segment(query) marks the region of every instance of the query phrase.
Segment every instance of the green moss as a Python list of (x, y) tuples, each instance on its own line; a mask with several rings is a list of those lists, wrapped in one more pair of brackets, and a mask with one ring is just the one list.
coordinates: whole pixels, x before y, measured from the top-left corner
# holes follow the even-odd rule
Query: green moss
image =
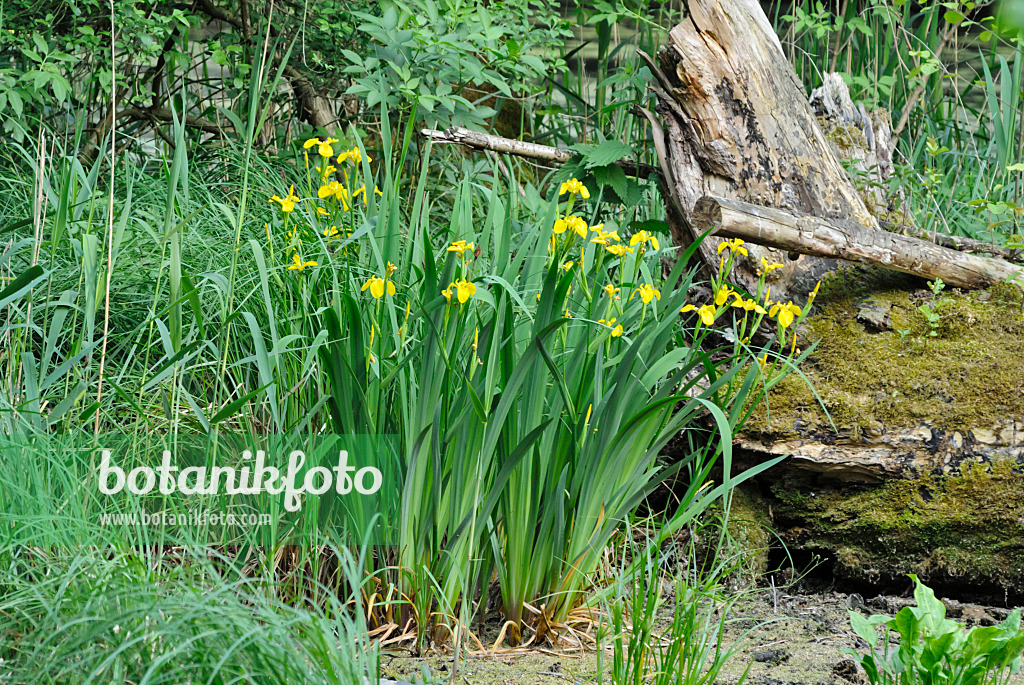
[(739, 571), (743, 580), (751, 580), (755, 582), (768, 570), (768, 557), (771, 546), (771, 532), (772, 528), (768, 504), (753, 488), (740, 486), (733, 491), (728, 526), (729, 538), (736, 547), (735, 551), (741, 562)]
[[(829, 416), (838, 428), (848, 428), (854, 436), (888, 427), (912, 427), (925, 420), (940, 429), (986, 427), (1006, 417), (1024, 417), (1024, 309), (1020, 292), (1009, 284), (991, 289), (986, 300), (978, 292), (943, 291), (936, 311), (941, 315), (934, 335), (919, 306), (934, 299), (917, 278), (859, 270), (848, 270), (831, 276), (822, 286), (812, 314), (801, 329), (801, 344), (817, 343), (817, 347), (801, 368), (812, 386), (793, 373), (771, 390), (767, 402), (756, 409), (745, 430), (785, 435), (798, 421), (806, 428), (831, 429)], [(869, 295), (891, 303), (891, 330), (870, 333), (857, 319), (858, 305)]]
[(820, 125), (826, 132), (826, 139), (833, 143), (838, 149), (842, 153), (852, 150), (866, 150), (867, 146), (867, 141), (863, 131), (859, 127), (852, 125), (833, 125), (832, 121), (821, 117), (817, 117)]
[(870, 579), (893, 578), (910, 572), (941, 579), (983, 583), (1014, 591), (1024, 590), (1024, 475), (1014, 471), (1009, 460), (987, 466), (979, 463), (965, 464), (956, 476), (922, 476), (914, 479), (890, 481), (881, 486), (852, 493), (851, 489), (800, 491), (777, 483), (772, 490), (778, 501), (774, 506), (776, 525), (790, 529), (782, 532), (792, 548), (829, 553), (836, 559), (838, 575)]

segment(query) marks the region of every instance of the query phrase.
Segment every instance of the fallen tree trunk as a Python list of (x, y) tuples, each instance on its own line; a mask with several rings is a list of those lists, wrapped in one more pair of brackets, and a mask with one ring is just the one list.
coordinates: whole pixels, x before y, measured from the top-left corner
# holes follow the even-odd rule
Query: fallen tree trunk
[(703, 232), (716, 226), (716, 235), (741, 239), (776, 249), (808, 255), (876, 265), (933, 280), (937, 278), (952, 286), (972, 289), (988, 287), (997, 283), (1021, 278), (1024, 269), (1000, 259), (990, 259), (946, 248), (920, 239), (862, 226), (852, 222), (803, 215), (726, 198), (705, 196), (696, 203), (691, 217), (695, 230)]
[(781, 455), (790, 455), (777, 472), (786, 472), (790, 478), (807, 477), (819, 481), (877, 483), (893, 478), (908, 478), (921, 474), (948, 474), (958, 472), (964, 464), (1012, 459), (1024, 452), (1024, 422), (1010, 418), (985, 426), (963, 427), (959, 430), (942, 429), (924, 420), (911, 427), (876, 427), (866, 430), (842, 426), (837, 432), (832, 427), (799, 422), (776, 431), (741, 432), (734, 440), (734, 448), (741, 463), (755, 464)]
[[(479, 151), (487, 151), (515, 156), (543, 163), (562, 164), (571, 160), (575, 153), (568, 149), (534, 143), (473, 131), (460, 127), (454, 127), (441, 131), (423, 128), (420, 134), (436, 143), (458, 144)], [(998, 247), (985, 242), (964, 237), (920, 232), (912, 225), (903, 229), (912, 229), (917, 238), (960, 252), (990, 254), (1015, 263), (1024, 263), (1024, 254), (1019, 250)], [(650, 165), (625, 159), (616, 162), (628, 175), (643, 178), (660, 175), (660, 170)], [(878, 222), (888, 230), (902, 228), (885, 221)]]

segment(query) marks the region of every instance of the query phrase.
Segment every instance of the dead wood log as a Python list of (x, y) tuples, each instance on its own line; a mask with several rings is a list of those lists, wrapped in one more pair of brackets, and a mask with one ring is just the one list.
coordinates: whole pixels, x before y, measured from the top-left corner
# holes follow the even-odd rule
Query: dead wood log
[[(662, 165), (671, 176), (666, 182), (675, 195), (673, 203), (689, 214), (700, 197), (713, 195), (830, 218), (843, 218), (875, 229), (877, 225), (829, 143), (768, 20), (756, 0), (687, 0), (688, 17), (674, 28), (655, 61), (645, 57), (658, 82), (655, 91), (664, 132), (663, 140), (654, 141), (665, 150)], [(798, 297), (808, 284), (812, 287), (821, 275), (835, 267), (835, 263), (810, 257), (788, 260), (785, 254), (758, 253), (786, 266), (772, 291), (785, 298)], [(732, 273), (733, 280), (750, 290), (757, 281), (756, 269), (739, 268)], [(710, 268), (717, 268), (717, 240), (708, 240), (701, 246), (701, 257)], [(692, 242), (699, 233), (691, 225), (689, 235), (673, 235), (677, 245)]]
[[(422, 128), (421, 135), (437, 143), (459, 144), (474, 150), (510, 155), (533, 160), (541, 163), (562, 164), (570, 161), (575, 153), (568, 149), (523, 141), (474, 131), (460, 127), (455, 127), (440, 131)], [(912, 226), (898, 226), (880, 219), (879, 224), (887, 230), (897, 230), (908, 231), (917, 237), (960, 252), (991, 254), (1015, 263), (1024, 263), (1024, 254), (1019, 250), (1000, 248), (985, 242), (958, 236), (922, 232)], [(881, 159), (889, 159), (891, 165), (891, 148), (877, 142), (884, 139), (885, 126), (884, 121), (860, 119), (853, 123), (872, 131), (867, 150), (873, 155), (865, 159), (874, 160), (870, 168), (882, 167)], [(657, 167), (624, 159), (616, 162), (629, 175), (641, 178), (660, 177), (662, 173)], [(833, 116), (836, 111), (835, 106), (827, 105), (824, 110)], [(660, 126), (655, 119), (652, 124)], [(812, 102), (817, 101), (812, 93)], [(502, 167), (504, 174), (508, 172)]]
[[(423, 128), (420, 134), (436, 143), (454, 143), (478, 150), (489, 151), (532, 159), (541, 162), (563, 164), (570, 161), (577, 153), (567, 149), (497, 136), (459, 127), (454, 127), (441, 131)], [(658, 173), (658, 169), (650, 165), (625, 159), (615, 162), (628, 175), (645, 179)]]
[(943, 430), (926, 421), (904, 428), (879, 426), (878, 431), (841, 427), (838, 432), (827, 426), (799, 423), (776, 430), (746, 431), (737, 434), (734, 445), (741, 463), (756, 463), (781, 455), (790, 455), (783, 467), (795, 476), (802, 475), (837, 481), (875, 483), (897, 477), (908, 477), (914, 474), (946, 474), (958, 471), (963, 463), (1019, 458), (1024, 452), (1024, 422), (1010, 418), (990, 426), (964, 427), (959, 430)]
[(706, 196), (697, 201), (692, 216), (694, 227), (703, 232), (715, 226), (717, 236), (736, 238), (785, 251), (820, 257), (872, 264), (934, 280), (938, 278), (950, 285), (963, 288), (983, 288), (1005, 281), (1014, 281), (1024, 275), (1024, 268), (999, 259), (990, 259), (949, 249), (920, 239), (862, 226), (853, 222), (803, 215), (726, 198)]

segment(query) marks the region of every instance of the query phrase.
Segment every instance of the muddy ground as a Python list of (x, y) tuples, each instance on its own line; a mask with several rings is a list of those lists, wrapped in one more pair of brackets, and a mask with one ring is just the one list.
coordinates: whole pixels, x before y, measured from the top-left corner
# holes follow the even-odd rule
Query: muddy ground
[[(715, 681), (716, 685), (735, 685), (749, 665), (746, 682), (750, 685), (861, 685), (864, 681), (842, 649), (865, 649), (866, 645), (850, 630), (848, 608), (855, 608), (866, 614), (885, 613), (891, 615), (912, 602), (911, 598), (890, 595), (864, 598), (860, 595), (827, 591), (802, 593), (765, 588), (747, 593), (737, 601), (727, 633), (726, 645), (747, 632), (744, 646)], [(596, 652), (592, 649), (582, 653), (563, 653), (522, 650), (518, 653), (493, 656), (472, 653), (459, 667), (454, 682), (470, 685), (485, 684), (505, 685), (570, 683), (584, 685), (598, 682)], [(414, 658), (403, 652), (390, 652), (381, 656), (382, 677), (413, 682), (451, 682), (452, 655)], [(965, 604), (946, 599), (947, 615), (969, 626), (995, 624), (1004, 619), (1011, 608)], [(1024, 685), (1024, 675), (1011, 676), (1010, 685)]]

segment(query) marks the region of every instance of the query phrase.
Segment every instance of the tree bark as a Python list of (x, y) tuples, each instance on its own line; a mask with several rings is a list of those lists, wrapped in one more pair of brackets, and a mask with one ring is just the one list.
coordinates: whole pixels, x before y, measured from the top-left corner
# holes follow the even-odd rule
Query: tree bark
[[(822, 217), (847, 219), (873, 229), (878, 226), (857, 192), (820, 127), (803, 88), (787, 60), (765, 14), (755, 0), (688, 0), (688, 17), (671, 31), (668, 43), (659, 51), (657, 62), (646, 58), (659, 83), (655, 90), (665, 135), (660, 146), (666, 150), (662, 166), (671, 176), (666, 182), (674, 191), (673, 203), (689, 214), (700, 197), (707, 195), (738, 199), (755, 204), (788, 209)], [(809, 256), (789, 261), (784, 254), (758, 252), (752, 262), (733, 271), (733, 280), (750, 290), (757, 281), (756, 266), (760, 256), (785, 264), (788, 276), (772, 289), (780, 297), (793, 298), (835, 265)], [(707, 265), (717, 267), (717, 240), (707, 240), (700, 249)], [(673, 235), (678, 245), (690, 242), (700, 234), (691, 227), (691, 235)]]
[(957, 430), (943, 430), (924, 420), (911, 427), (885, 427), (878, 423), (878, 430), (854, 430), (844, 426), (837, 432), (829, 426), (799, 424), (739, 433), (733, 443), (741, 462), (757, 463), (782, 455), (790, 455), (779, 468), (794, 477), (803, 476), (843, 482), (877, 483), (892, 478), (905, 478), (921, 474), (945, 474), (958, 472), (962, 464), (978, 461), (990, 462), (1002, 459), (1014, 459), (1024, 451), (1024, 422), (1010, 418), (991, 426), (965, 426)]
[(949, 285), (962, 288), (983, 288), (1005, 281), (1020, 281), (1024, 268), (999, 259), (990, 259), (949, 249), (920, 239), (862, 226), (852, 222), (819, 218), (751, 204), (731, 199), (707, 196), (700, 199), (694, 207), (692, 221), (696, 230), (704, 231), (717, 226), (716, 235), (741, 239), (781, 250), (819, 257), (834, 258), (880, 266), (934, 280), (938, 278)]

